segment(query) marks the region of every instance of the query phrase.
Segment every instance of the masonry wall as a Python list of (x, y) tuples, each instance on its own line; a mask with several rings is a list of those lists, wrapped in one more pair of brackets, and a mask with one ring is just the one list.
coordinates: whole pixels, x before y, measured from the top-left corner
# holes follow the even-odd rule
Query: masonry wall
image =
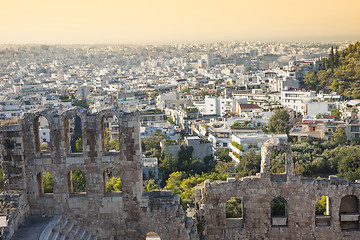
[[(261, 172), (255, 176), (247, 177), (237, 180), (229, 178), (227, 182), (219, 182), (211, 183), (207, 181), (202, 185), (195, 188), (195, 195), (198, 208), (199, 219), (202, 224), (200, 235), (206, 240), (219, 239), (335, 239), (360, 239), (359, 218), (359, 207), (354, 211), (340, 212), (341, 201), (348, 196), (360, 198), (360, 183), (350, 183), (345, 179), (331, 178), (327, 180), (301, 179), (293, 173), (293, 165), (290, 148), (287, 143), (273, 140), (267, 140), (262, 149), (262, 159)], [(275, 150), (284, 150), (288, 154), (286, 174), (269, 174), (270, 153)], [(236, 197), (242, 200), (243, 208), (243, 218), (226, 218), (225, 205), (227, 200), (232, 197)], [(287, 216), (283, 218), (272, 218), (270, 203), (275, 197), (283, 197), (287, 202), (286, 206)], [(316, 199), (323, 195), (328, 196), (330, 203), (330, 216), (315, 216), (315, 207)], [(351, 205), (345, 202), (341, 205), (347, 207)], [(278, 226), (283, 224), (287, 226)]]
[[(185, 227), (186, 217), (179, 203), (178, 197), (169, 193), (165, 196), (143, 195), (142, 164), (140, 148), (139, 125), (138, 116), (131, 114), (126, 114), (114, 108), (104, 110), (98, 114), (92, 115), (82, 108), (76, 107), (60, 113), (50, 109), (42, 111), (27, 113), (17, 126), (7, 126), (7, 130), (3, 131), (5, 145), (11, 143), (12, 135), (16, 133), (21, 134), (22, 138), (17, 139), (23, 143), (16, 152), (2, 151), (5, 160), (3, 165), (6, 179), (8, 179), (10, 189), (22, 190), (26, 191), (31, 214), (61, 214), (76, 222), (88, 231), (102, 239), (144, 239), (147, 232), (157, 232), (162, 239), (189, 239), (190, 230)], [(114, 113), (119, 119), (119, 132), (120, 152), (104, 152), (103, 125), (102, 118)], [(70, 153), (67, 117), (71, 115), (76, 115), (80, 117), (82, 122), (82, 135), (83, 153)], [(49, 121), (51, 140), (51, 152), (47, 154), (41, 153), (37, 133), (39, 115), (44, 117)], [(106, 193), (104, 171), (111, 167), (119, 169), (122, 182), (122, 192), (112, 193)], [(85, 174), (87, 193), (75, 194), (71, 192), (71, 181), (69, 177), (69, 172), (76, 169), (81, 171)], [(44, 171), (50, 172), (54, 181), (53, 194), (42, 194), (38, 174)]]

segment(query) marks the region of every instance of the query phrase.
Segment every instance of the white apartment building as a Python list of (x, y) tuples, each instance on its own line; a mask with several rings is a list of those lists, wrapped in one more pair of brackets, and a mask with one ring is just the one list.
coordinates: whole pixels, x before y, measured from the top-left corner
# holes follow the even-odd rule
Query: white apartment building
[(205, 99), (204, 103), (201, 104), (197, 103), (196, 105), (200, 112), (204, 115), (214, 115), (223, 116), (231, 112), (236, 112), (236, 109), (237, 103), (246, 104), (248, 99), (244, 98), (235, 98), (237, 99), (229, 98), (222, 98), (206, 96)]
[(292, 109), (295, 111), (301, 113), (304, 117), (306, 114), (306, 102), (313, 99), (316, 99), (316, 92), (314, 91), (290, 91), (282, 90), (281, 93), (281, 104), (285, 107)]

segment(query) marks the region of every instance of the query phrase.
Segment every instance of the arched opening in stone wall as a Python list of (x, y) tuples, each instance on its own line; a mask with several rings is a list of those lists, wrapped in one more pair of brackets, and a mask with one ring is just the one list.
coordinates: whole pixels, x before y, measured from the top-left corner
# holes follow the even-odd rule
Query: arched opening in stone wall
[(83, 152), (83, 146), (82, 127), (82, 123), (81, 118), (77, 115), (70, 115), (65, 118), (64, 123), (66, 137), (65, 139), (66, 151), (69, 153), (74, 153)]
[(340, 221), (341, 229), (344, 230), (359, 230), (359, 200), (357, 196), (353, 195), (347, 195), (347, 196), (342, 197), (339, 211), (340, 217)]
[(115, 168), (109, 168), (105, 170), (104, 174), (105, 192), (108, 193), (118, 193), (122, 191), (122, 183), (120, 175), (120, 170)]
[(270, 160), (270, 172), (274, 174), (281, 174), (285, 173), (285, 163), (286, 155), (285, 151), (281, 150), (276, 150), (272, 152), (271, 151)]
[(232, 197), (231, 198), (227, 200), (226, 205), (225, 203), (226, 218), (243, 218), (243, 204), (240, 198)]
[(102, 141), (104, 153), (105, 152), (118, 152), (120, 147), (119, 144), (119, 126), (118, 119), (115, 115), (111, 114), (103, 116), (102, 121), (102, 136), (103, 142)]
[(146, 240), (161, 240), (160, 236), (158, 234), (154, 232), (150, 232), (146, 234)]
[(44, 154), (52, 152), (51, 151), (51, 144), (50, 133), (50, 129), (48, 121), (45, 117), (41, 116), (39, 116), (34, 119), (33, 128), (34, 126), (35, 146), (36, 152), (40, 152)]
[(330, 200), (328, 196), (322, 195), (316, 199), (315, 208), (315, 225), (318, 226), (330, 226), (331, 221), (330, 216)]
[(38, 186), (39, 194), (40, 197), (48, 195), (52, 195), (53, 191), (53, 178), (51, 174), (51, 173), (45, 171), (37, 174), (37, 182)]
[(286, 200), (282, 197), (275, 197), (271, 202), (270, 204), (271, 210), (272, 226), (280, 227), (281, 226), (287, 226), (287, 204)]
[(329, 197), (324, 195), (322, 195), (316, 199), (315, 208), (315, 215), (319, 216), (326, 215), (330, 215), (330, 210), (329, 203), (330, 205)]
[(81, 171), (76, 169), (71, 171), (68, 174), (68, 180), (70, 193), (79, 194), (86, 194), (87, 191), (86, 186), (86, 181), (85, 174)]

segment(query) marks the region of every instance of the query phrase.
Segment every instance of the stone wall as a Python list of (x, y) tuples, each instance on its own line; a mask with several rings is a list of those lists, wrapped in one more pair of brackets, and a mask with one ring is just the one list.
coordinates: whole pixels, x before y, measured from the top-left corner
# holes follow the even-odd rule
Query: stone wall
[[(198, 208), (198, 219), (202, 223), (200, 235), (202, 239), (332, 239), (360, 239), (359, 218), (360, 183), (350, 183), (345, 179), (339, 179), (335, 177), (331, 177), (327, 180), (302, 179), (294, 174), (294, 167), (291, 149), (288, 143), (273, 139), (264, 143), (262, 150), (261, 172), (255, 176), (247, 177), (237, 180), (231, 178), (226, 182), (219, 182), (211, 183), (207, 181), (202, 185), (195, 188), (195, 195)], [(287, 153), (285, 174), (270, 174), (270, 153), (275, 150), (282, 150)], [(226, 218), (226, 202), (231, 197), (241, 198), (243, 214), (241, 218)], [(270, 202), (277, 197), (283, 197), (286, 201), (286, 215), (282, 217), (271, 217), (271, 211)], [(316, 199), (324, 194), (329, 200), (329, 215), (315, 216), (315, 209)]]
[[(359, 208), (360, 184), (333, 177), (326, 179), (302, 179), (294, 174), (294, 167), (291, 148), (287, 142), (275, 139), (268, 140), (262, 147), (261, 171), (255, 176), (238, 179), (230, 178), (225, 182), (219, 181), (211, 184), (208, 180), (195, 188), (195, 210), (191, 211), (193, 218), (187, 217), (180, 204), (179, 196), (166, 191), (143, 192), (142, 166), (138, 116), (121, 112), (114, 108), (106, 109), (95, 115), (89, 114), (86, 109), (77, 107), (61, 112), (51, 109), (28, 113), (15, 125), (3, 125), (0, 130), (2, 163), (7, 192), (1, 196), (5, 199), (15, 192), (19, 196), (11, 211), (16, 214), (7, 213), (9, 226), (6, 231), (9, 237), (28, 214), (41, 214), (62, 215), (101, 239), (145, 239), (146, 233), (155, 232), (164, 240), (211, 239), (360, 239), (359, 222)], [(119, 120), (119, 132), (120, 152), (106, 152), (104, 148), (103, 117), (115, 114)], [(70, 153), (69, 115), (78, 115), (82, 123), (82, 144), (84, 149), (82, 153)], [(41, 152), (38, 131), (38, 119), (41, 115), (49, 121), (51, 140), (51, 153)], [(122, 182), (122, 192), (108, 193), (106, 189), (106, 172), (107, 168), (118, 168)], [(280, 149), (286, 153), (285, 174), (270, 174), (270, 153)], [(242, 218), (226, 218), (225, 208), (227, 199), (236, 197), (242, 200)], [(72, 171), (76, 169), (85, 173), (86, 185), (86, 193), (72, 193)], [(270, 201), (279, 196), (286, 200), (286, 214), (281, 217), (271, 217)], [(328, 202), (328, 215), (315, 216), (315, 201), (322, 195), (326, 195)], [(51, 173), (54, 183), (52, 194), (43, 194), (42, 175), (44, 171)]]
[[(190, 228), (185, 227), (185, 214), (179, 203), (179, 199), (167, 191), (166, 196), (159, 196), (156, 204), (152, 203), (151, 196), (143, 194), (142, 166), (139, 131), (139, 121), (136, 115), (121, 112), (114, 108), (106, 109), (95, 115), (89, 114), (86, 109), (76, 107), (62, 112), (58, 112), (52, 109), (27, 113), (18, 125), (10, 125), (2, 127), (2, 148), (4, 175), (7, 180), (8, 189), (25, 190), (31, 214), (51, 214), (62, 215), (74, 221), (89, 232), (103, 239), (145, 239), (146, 232), (157, 232), (162, 239), (190, 239)], [(103, 116), (116, 115), (119, 120), (119, 132), (120, 152), (104, 152)], [(69, 116), (79, 116), (82, 123), (82, 145), (84, 149), (82, 153), (70, 153)], [(48, 153), (40, 152), (40, 143), (38, 133), (38, 119), (41, 115), (49, 121), (52, 151)], [(122, 182), (122, 192), (106, 193), (105, 171), (110, 168), (119, 169)], [(84, 173), (86, 181), (86, 193), (72, 193), (72, 177), (70, 172), (76, 169)], [(44, 171), (51, 173), (53, 180), (53, 194), (43, 194), (42, 175)], [(161, 198), (172, 199), (171, 201), (165, 201)]]

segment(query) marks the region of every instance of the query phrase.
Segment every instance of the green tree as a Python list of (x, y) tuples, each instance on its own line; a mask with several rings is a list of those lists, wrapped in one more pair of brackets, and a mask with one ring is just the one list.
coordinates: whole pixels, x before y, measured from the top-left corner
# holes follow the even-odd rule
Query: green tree
[(171, 173), (176, 171), (177, 169), (177, 162), (176, 157), (172, 156), (169, 152), (165, 152), (163, 157), (161, 159), (160, 166), (160, 170), (166, 175), (163, 177), (167, 178)]
[(145, 152), (147, 151), (152, 153), (148, 156), (157, 157), (159, 160), (161, 157), (161, 149), (160, 142), (165, 139), (166, 139), (167, 136), (166, 135), (161, 133), (161, 131), (156, 131), (152, 133), (150, 137), (142, 140), (141, 143), (142, 148), (143, 152)]
[(226, 148), (220, 148), (222, 149), (217, 149), (214, 155), (217, 156), (217, 160), (221, 161), (230, 162), (232, 161), (231, 157), (229, 155), (230, 149)]
[(228, 175), (230, 177), (231, 174), (235, 173), (235, 163), (232, 161), (222, 161), (218, 160), (215, 167), (215, 171), (221, 175)]
[(331, 110), (331, 116), (334, 116), (335, 118), (335, 120), (340, 120), (341, 115), (340, 108), (335, 108)]
[(193, 147), (192, 146), (188, 147), (181, 146), (180, 149), (180, 151), (178, 153), (178, 164), (177, 168), (181, 171), (185, 171), (189, 170), (190, 165), (191, 166), (193, 158), (192, 160)]
[(240, 199), (235, 197), (231, 197), (226, 203), (226, 218), (242, 218), (242, 203)]
[(79, 170), (74, 170), (73, 169), (72, 174), (73, 192), (76, 193), (82, 192), (86, 192), (86, 184), (85, 175)]
[(248, 153), (243, 155), (240, 160), (240, 163), (237, 164), (236, 169), (236, 178), (240, 178), (242, 177), (254, 175), (258, 172), (260, 171), (260, 167), (261, 157), (260, 152), (258, 153), (256, 153), (252, 148)]
[(181, 194), (182, 190), (180, 186), (182, 180), (185, 176), (185, 172), (178, 171), (176, 172), (171, 173), (169, 177), (166, 182), (166, 187), (165, 185), (164, 190), (172, 190), (174, 194)]
[(327, 197), (324, 195), (323, 195), (316, 200), (315, 209), (315, 215), (326, 215), (326, 207)]
[(354, 181), (358, 179), (360, 179), (360, 146), (355, 146), (353, 147), (345, 147), (340, 149), (337, 153), (335, 157), (336, 161), (338, 161), (338, 169), (339, 175), (346, 178), (350, 181)]
[(347, 138), (344, 130), (341, 126), (337, 126), (337, 127), (334, 134), (334, 141), (338, 144), (342, 144), (346, 143)]
[(107, 192), (118, 192), (122, 191), (122, 184), (121, 179), (118, 175), (117, 177), (115, 176), (110, 176), (112, 177), (108, 177), (107, 180), (106, 186), (107, 188)]
[(143, 188), (144, 192), (152, 191), (161, 190), (159, 186), (155, 183), (154, 179), (149, 179), (151, 180), (147, 180), (144, 182), (144, 186)]
[(74, 152), (78, 152), (78, 149), (80, 148), (77, 148), (76, 143), (81, 137), (82, 139), (82, 125), (80, 117), (76, 115), (73, 116), (74, 124), (74, 131), (71, 137), (71, 143), (70, 141), (71, 147), (71, 151)]
[(53, 193), (53, 180), (52, 175), (48, 172), (43, 172), (42, 176), (43, 180), (43, 185), (44, 193)]
[(268, 126), (269, 132), (274, 133), (284, 133), (288, 134), (291, 127), (290, 123), (290, 119), (289, 115), (286, 110), (282, 109), (282, 110), (277, 109), (276, 111), (275, 109), (275, 113), (269, 120)]
[(271, 202), (271, 217), (275, 217), (286, 216), (286, 200), (282, 197), (275, 197)]
[(75, 152), (82, 152), (83, 151), (82, 142), (82, 138), (80, 138), (76, 140), (75, 143), (76, 148)]
[(76, 100), (73, 105), (75, 106), (79, 106), (87, 109), (89, 108), (89, 106), (86, 99), (79, 99), (81, 100)]
[(307, 86), (311, 89), (313, 90), (317, 90), (319, 82), (319, 80), (316, 73), (314, 72), (306, 72), (306, 75), (304, 81)]

